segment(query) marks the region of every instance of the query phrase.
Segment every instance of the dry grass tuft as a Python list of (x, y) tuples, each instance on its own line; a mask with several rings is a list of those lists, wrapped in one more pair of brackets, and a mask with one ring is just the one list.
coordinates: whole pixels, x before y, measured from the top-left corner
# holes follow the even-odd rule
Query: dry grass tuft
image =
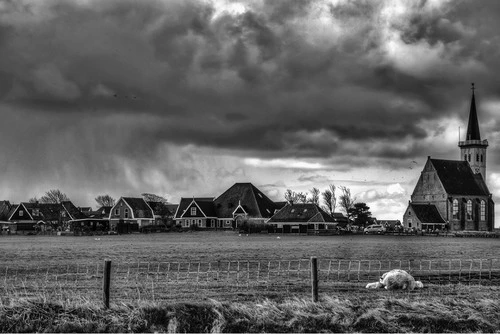
[(98, 303), (85, 300), (51, 302), (43, 299), (33, 300), (16, 300), (4, 301), (0, 306), (0, 331), (5, 332), (198, 332), (454, 332), (500, 332), (500, 307), (496, 300), (470, 297), (462, 298), (413, 297), (406, 295), (382, 296), (378, 295), (371, 297), (340, 298), (335, 296), (324, 296), (318, 303), (296, 298), (283, 301), (263, 300), (259, 302), (233, 303), (211, 300), (201, 303), (174, 303), (170, 304), (147, 302), (132, 304), (115, 304), (107, 311)]

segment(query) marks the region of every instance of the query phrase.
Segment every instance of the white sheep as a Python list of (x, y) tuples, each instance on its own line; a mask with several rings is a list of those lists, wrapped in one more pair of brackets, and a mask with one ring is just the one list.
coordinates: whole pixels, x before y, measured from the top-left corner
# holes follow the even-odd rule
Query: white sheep
[(423, 284), (421, 281), (417, 281), (409, 274), (405, 271), (400, 269), (394, 269), (390, 271), (383, 274), (379, 282), (369, 283), (367, 284), (366, 288), (371, 289), (384, 288), (388, 290), (395, 290), (399, 289), (404, 290), (412, 290), (416, 288), (423, 288)]

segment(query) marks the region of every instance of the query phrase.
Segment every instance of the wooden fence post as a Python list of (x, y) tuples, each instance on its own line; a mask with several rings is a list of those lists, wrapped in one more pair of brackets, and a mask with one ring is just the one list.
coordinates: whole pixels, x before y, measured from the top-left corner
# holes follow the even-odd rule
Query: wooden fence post
[(111, 269), (111, 260), (105, 260), (104, 264), (103, 283), (103, 300), (105, 308), (108, 309), (110, 304), (110, 289)]
[(317, 303), (318, 299), (318, 275), (317, 258), (315, 257), (311, 257), (311, 276), (312, 296), (312, 301)]

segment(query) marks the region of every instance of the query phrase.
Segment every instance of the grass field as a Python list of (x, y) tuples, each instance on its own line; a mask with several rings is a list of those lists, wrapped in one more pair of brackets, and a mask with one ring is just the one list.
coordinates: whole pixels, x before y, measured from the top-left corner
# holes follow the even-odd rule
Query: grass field
[(279, 240), (276, 235), (239, 235), (233, 232), (195, 232), (191, 233), (172, 233), (117, 235), (78, 237), (64, 236), (0, 236), (0, 266), (10, 266), (18, 264), (55, 264), (59, 265), (74, 264), (90, 264), (110, 259), (116, 262), (150, 262), (194, 260), (201, 261), (261, 259), (298, 259), (311, 257), (361, 260), (378, 259), (404, 260), (415, 259), (479, 259), (496, 258), (500, 252), (500, 239), (427, 237), (414, 236), (362, 235), (326, 236), (293, 236), (281, 235)]
[[(308, 332), (492, 332), (500, 330), (500, 310), (495, 300), (500, 296), (498, 261), (494, 268), (475, 278), (473, 285), (451, 284), (460, 274), (462, 279), (471, 279), (471, 271), (482, 269), (490, 262), (475, 262), (470, 259), (497, 259), (500, 252), (500, 239), (359, 235), (313, 237), (278, 235), (241, 235), (231, 232), (191, 232), (181, 233), (117, 235), (93, 237), (31, 236), (2, 236), (0, 240), (0, 280), (3, 284), (3, 295), (0, 299), (0, 332), (70, 332), (74, 331), (93, 332)], [(367, 271), (363, 260), (373, 263), (384, 261), (384, 265), (435, 263), (440, 264), (442, 259), (454, 259), (437, 268), (421, 272), (434, 287), (413, 293), (363, 289), (367, 280), (378, 280), (378, 270)], [(311, 303), (308, 259), (312, 256), (329, 260), (338, 270), (320, 272), (320, 303)], [(102, 266), (104, 259), (113, 260), (112, 308), (104, 311), (101, 300)], [(214, 263), (226, 265), (228, 270), (199, 276), (200, 266)], [(256, 263), (270, 263), (267, 276), (255, 277)], [(447, 266), (463, 260), (465, 265), (447, 272)], [(290, 265), (305, 263), (303, 270), (290, 270)], [(164, 271), (166, 262), (169, 266), (177, 262), (177, 270)], [(244, 263), (252, 263), (252, 272), (244, 267)]]

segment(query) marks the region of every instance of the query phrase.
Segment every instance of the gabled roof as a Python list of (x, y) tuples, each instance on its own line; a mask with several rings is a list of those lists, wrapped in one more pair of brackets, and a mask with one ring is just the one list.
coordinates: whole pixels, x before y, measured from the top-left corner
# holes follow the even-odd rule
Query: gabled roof
[(288, 204), (277, 212), (276, 214), (272, 216), (268, 223), (285, 222), (306, 222), (310, 223), (319, 222), (335, 222), (335, 219), (319, 207), (318, 205), (310, 203), (304, 204)]
[(439, 213), (439, 212), (435, 205), (431, 204), (416, 204), (412, 203), (410, 205), (413, 211), (421, 223), (427, 224), (446, 223)]
[(153, 214), (152, 210), (143, 198), (123, 197), (121, 198), (126, 202), (133, 212), (133, 216), (137, 218), (140, 217), (140, 212), (144, 213), (142, 218), (153, 218)]
[(215, 212), (213, 198), (208, 198), (183, 198), (182, 197), (175, 214), (175, 218), (181, 218), (185, 211), (190, 206), (193, 201), (196, 205), (202, 212), (206, 217), (217, 217)]
[[(29, 212), (33, 220), (41, 220), (54, 221), (59, 220), (60, 216), (61, 210), (63, 210), (61, 203), (28, 203), (24, 202), (20, 204), (22, 204)], [(38, 215), (33, 214), (33, 210), (35, 210), (38, 209)]]
[(217, 217), (222, 218), (233, 218), (233, 213), (240, 203), (245, 212), (251, 217), (260, 218), (268, 218), (272, 216), (277, 208), (276, 204), (251, 183), (236, 183), (228, 189), (214, 201), (217, 214)]
[(87, 218), (87, 215), (86, 215), (79, 210), (71, 201), (64, 201), (60, 203), (69, 214), (71, 219), (83, 219)]
[(445, 190), (448, 194), (461, 195), (468, 195), (489, 196), (489, 191), (482, 177), (478, 174), (474, 174), (467, 161), (455, 160), (448, 160), (430, 159)]

